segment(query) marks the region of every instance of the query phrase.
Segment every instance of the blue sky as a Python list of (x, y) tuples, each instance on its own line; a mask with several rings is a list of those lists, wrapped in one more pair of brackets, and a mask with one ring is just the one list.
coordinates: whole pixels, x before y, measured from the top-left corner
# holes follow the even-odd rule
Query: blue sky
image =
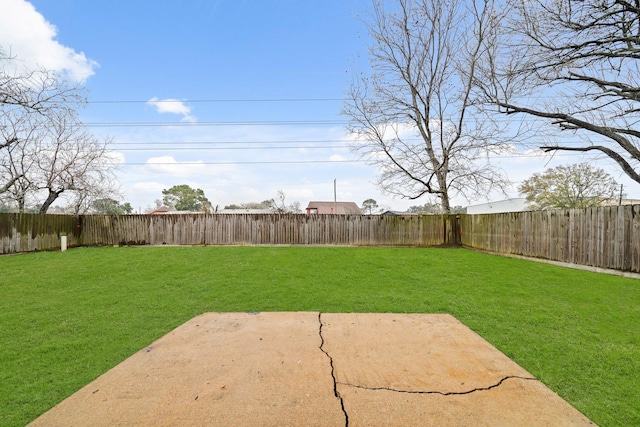
[[(337, 180), (338, 200), (360, 203), (371, 197), (386, 209), (401, 209), (431, 201), (427, 198), (411, 201), (386, 196), (373, 183), (377, 172), (349, 150), (344, 118), (340, 113), (345, 90), (354, 72), (366, 70), (368, 37), (360, 18), (366, 16), (370, 0), (204, 0), (176, 1), (2, 0), (0, 19), (0, 44), (29, 66), (37, 64), (66, 73), (70, 79), (83, 82), (88, 91), (89, 104), (80, 116), (96, 135), (113, 138), (113, 152), (120, 160), (118, 175), (124, 199), (143, 212), (161, 197), (161, 189), (184, 183), (203, 190), (214, 206), (266, 200), (283, 190), (288, 202), (299, 201), (304, 208), (310, 200), (333, 200), (333, 179)], [(580, 159), (575, 156), (551, 158), (540, 156), (507, 157), (497, 160), (516, 183), (547, 167)], [(640, 198), (637, 189), (612, 168), (615, 179), (625, 183), (627, 195)], [(469, 205), (467, 200), (454, 200), (454, 204)], [(518, 197), (515, 186), (507, 196)], [(487, 195), (500, 200), (501, 195)]]

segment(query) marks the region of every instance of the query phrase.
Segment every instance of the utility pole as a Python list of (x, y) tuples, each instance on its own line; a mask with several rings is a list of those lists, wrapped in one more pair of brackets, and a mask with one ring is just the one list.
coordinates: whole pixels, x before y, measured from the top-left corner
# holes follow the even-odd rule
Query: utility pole
[(334, 208), (333, 213), (336, 214), (337, 214), (337, 200), (336, 183), (336, 179), (334, 179)]
[(623, 184), (621, 184), (620, 187), (619, 202), (619, 206), (623, 205), (622, 204), (623, 190)]

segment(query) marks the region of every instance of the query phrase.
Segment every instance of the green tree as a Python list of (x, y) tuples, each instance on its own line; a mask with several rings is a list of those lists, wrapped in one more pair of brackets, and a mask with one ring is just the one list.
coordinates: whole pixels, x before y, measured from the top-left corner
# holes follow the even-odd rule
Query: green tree
[(378, 205), (376, 200), (372, 199), (367, 199), (365, 200), (364, 200), (361, 207), (363, 211), (364, 212), (369, 214), (370, 216), (376, 210), (377, 210), (379, 206)]
[(519, 189), (520, 193), (525, 196), (530, 207), (536, 209), (569, 208), (582, 208), (598, 206), (604, 201), (613, 197), (618, 187), (616, 181), (606, 172), (602, 169), (594, 167), (587, 163), (564, 165), (548, 169), (542, 173), (536, 173), (522, 183)]
[(169, 189), (163, 189), (162, 191), (164, 204), (172, 207), (179, 211), (203, 211), (209, 209), (211, 205), (209, 201), (206, 197), (202, 189), (194, 189), (185, 184), (173, 186)]
[(242, 203), (238, 205), (234, 204), (224, 206), (224, 209), (270, 209), (272, 206), (272, 201), (271, 199), (265, 200), (261, 202), (254, 202)]
[(451, 208), (451, 213), (454, 214), (466, 214), (467, 208), (460, 205), (457, 205)]
[(243, 207), (243, 204), (239, 205), (233, 204), (229, 205), (225, 205), (223, 209), (236, 209), (234, 210), (243, 209), (247, 209)]
[[(423, 205), (418, 205), (410, 206), (406, 211), (410, 213), (423, 214), (442, 214), (443, 211), (440, 205), (431, 203), (426, 203)], [(462, 214), (466, 213), (466, 208), (460, 205), (450, 207), (450, 214)]]
[(122, 204), (116, 200), (109, 198), (102, 198), (94, 201), (91, 205), (91, 211), (96, 214), (117, 215), (132, 214), (133, 209), (128, 201)]
[(424, 205), (420, 205), (410, 206), (406, 211), (412, 213), (425, 214), (438, 214), (442, 213), (442, 208), (438, 204), (426, 203)]

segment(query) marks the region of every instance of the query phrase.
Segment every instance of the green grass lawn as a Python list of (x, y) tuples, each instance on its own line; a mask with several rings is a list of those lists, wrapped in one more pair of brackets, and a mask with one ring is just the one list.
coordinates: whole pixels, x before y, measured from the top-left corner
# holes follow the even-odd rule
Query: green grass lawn
[(0, 425), (24, 425), (113, 366), (192, 317), (205, 312), (280, 311), (450, 313), (473, 329), (601, 426), (640, 426), (640, 281), (478, 253), (462, 249), (311, 247), (106, 247), (0, 257)]

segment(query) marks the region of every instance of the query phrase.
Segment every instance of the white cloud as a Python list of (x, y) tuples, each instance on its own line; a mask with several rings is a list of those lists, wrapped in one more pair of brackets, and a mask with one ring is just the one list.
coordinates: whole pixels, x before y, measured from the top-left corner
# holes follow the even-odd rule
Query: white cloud
[(132, 188), (135, 190), (147, 192), (148, 191), (156, 193), (161, 193), (162, 190), (166, 188), (166, 185), (158, 182), (138, 182), (134, 184), (133, 183)]
[(46, 20), (43, 15), (38, 12), (33, 5), (25, 0), (2, 0), (2, 11), (0, 15), (0, 45), (6, 53), (16, 57), (16, 63), (20, 63), (30, 69), (40, 67), (61, 73), (71, 80), (78, 82), (82, 82), (95, 73), (94, 69), (98, 66), (97, 62), (87, 58), (83, 52), (78, 53), (73, 49), (56, 42), (57, 28)]
[(344, 161), (348, 160), (347, 158), (341, 155), (335, 154), (333, 156), (332, 154), (329, 158), (330, 161), (341, 162), (339, 161)]
[(145, 164), (146, 169), (153, 173), (176, 177), (186, 177), (206, 173), (205, 166), (203, 160), (184, 162), (180, 162), (171, 156), (162, 156), (158, 157), (153, 157), (148, 159)]
[(191, 115), (191, 108), (183, 103), (185, 102), (175, 99), (165, 99), (161, 100), (156, 97), (154, 97), (147, 101), (147, 105), (150, 105), (156, 108), (156, 111), (161, 114), (166, 113), (181, 115), (183, 116), (181, 121), (186, 122), (196, 122), (197, 118)]

